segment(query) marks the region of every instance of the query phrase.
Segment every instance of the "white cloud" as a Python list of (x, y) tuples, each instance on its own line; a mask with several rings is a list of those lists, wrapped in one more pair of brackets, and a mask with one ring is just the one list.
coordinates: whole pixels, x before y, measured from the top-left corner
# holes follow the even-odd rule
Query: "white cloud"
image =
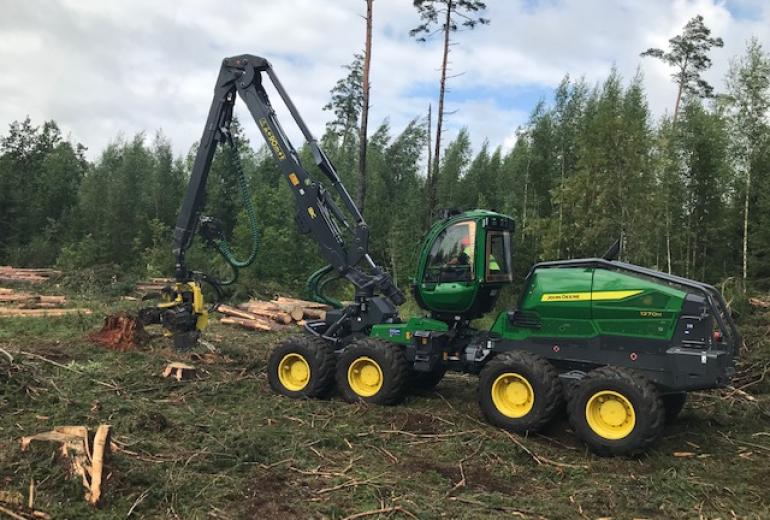
[[(254, 53), (270, 59), (311, 129), (319, 135), (330, 114), (321, 110), (345, 65), (363, 45), (365, 4), (360, 0), (317, 1), (309, 0), (211, 2), (207, 0), (106, 2), (98, 0), (39, 0), (35, 2), (0, 0), (0, 126), (30, 115), (36, 123), (51, 118), (90, 148), (92, 157), (115, 136), (162, 129), (181, 154), (200, 136), (221, 58), (233, 54)], [(462, 126), (468, 126), (476, 147), (487, 137), (492, 145), (511, 144), (515, 127), (524, 121), (532, 107), (505, 94), (524, 88), (545, 89), (555, 87), (565, 73), (593, 82), (602, 81), (613, 64), (628, 79), (641, 67), (651, 109), (659, 115), (672, 108), (675, 90), (670, 80), (670, 70), (658, 61), (638, 57), (649, 46), (665, 46), (691, 16), (702, 13), (714, 34), (725, 38), (725, 48), (713, 50), (714, 67), (705, 77), (720, 89), (731, 57), (742, 52), (747, 38), (755, 34), (770, 51), (770, 8), (764, 0), (617, 0), (545, 0), (534, 4), (528, 1), (488, 0), (491, 25), (459, 34), (451, 56), (454, 73), (463, 72), (450, 83), (463, 97), (448, 97), (448, 110), (459, 110), (449, 118), (447, 139)], [(440, 41), (418, 44), (407, 33), (419, 21), (410, 1), (378, 0), (374, 3), (375, 21), (371, 126), (387, 118), (396, 132), (413, 117), (422, 117), (437, 93)]]

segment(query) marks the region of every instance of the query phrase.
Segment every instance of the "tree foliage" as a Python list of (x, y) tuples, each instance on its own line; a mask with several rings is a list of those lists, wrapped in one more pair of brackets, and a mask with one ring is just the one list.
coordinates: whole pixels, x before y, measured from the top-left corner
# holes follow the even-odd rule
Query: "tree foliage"
[[(438, 208), (493, 208), (512, 216), (516, 221), (514, 265), (519, 280), (535, 260), (599, 256), (615, 239), (622, 239), (622, 260), (711, 282), (733, 277), (770, 287), (770, 268), (766, 262), (770, 249), (770, 58), (755, 40), (728, 73), (726, 92), (710, 102), (695, 94), (684, 99), (679, 119), (654, 119), (647, 104), (642, 76), (623, 78), (615, 69), (597, 86), (565, 76), (550, 99), (543, 99), (534, 108), (510, 150), (463, 129), (446, 145), (435, 173)], [(172, 273), (171, 236), (196, 149), (178, 158), (163, 135), (117, 138), (91, 161), (85, 159), (83, 146), (65, 138), (53, 121), (36, 126), (28, 119), (11, 123), (0, 142), (0, 262), (34, 266), (55, 264), (75, 268), (108, 264), (139, 276)], [(423, 174), (427, 134), (426, 120), (414, 119), (401, 129), (384, 120), (371, 135), (366, 153), (371, 254), (405, 287), (414, 273), (419, 245), (429, 220), (429, 183)], [(263, 243), (254, 266), (242, 272), (242, 291), (300, 290), (307, 276), (323, 264), (313, 241), (301, 234), (294, 223), (295, 205), (284, 177), (267, 149), (248, 142), (237, 120), (232, 130), (258, 215)], [(360, 109), (356, 58), (331, 94), (330, 108), (335, 115), (322, 140), (351, 192), (356, 189), (357, 125)], [(232, 156), (218, 149), (209, 174), (205, 213), (215, 217), (241, 253), (249, 244), (249, 230), (234, 182)], [(197, 241), (187, 257), (193, 268), (227, 274), (225, 265)], [(300, 161), (321, 181), (308, 148), (299, 147)]]
[(697, 15), (688, 21), (684, 27), (682, 34), (672, 37), (669, 41), (669, 51), (658, 48), (651, 48), (642, 53), (641, 56), (648, 56), (660, 59), (676, 69), (672, 77), (678, 88), (674, 112), (674, 120), (677, 117), (682, 96), (711, 97), (713, 93), (713, 87), (700, 75), (711, 67), (712, 63), (709, 53), (713, 47), (723, 47), (723, 41), (720, 37), (712, 38), (710, 29), (705, 25), (702, 15)]

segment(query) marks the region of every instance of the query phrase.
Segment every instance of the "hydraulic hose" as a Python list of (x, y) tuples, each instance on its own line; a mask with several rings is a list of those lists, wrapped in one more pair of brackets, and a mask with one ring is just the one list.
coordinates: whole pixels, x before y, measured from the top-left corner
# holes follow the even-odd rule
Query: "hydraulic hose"
[(248, 256), (245, 260), (238, 260), (232, 250), (226, 239), (222, 238), (214, 242), (216, 249), (232, 269), (232, 276), (229, 280), (218, 282), (223, 286), (231, 285), (237, 281), (239, 269), (251, 265), (256, 258), (260, 243), (260, 234), (258, 226), (256, 211), (248, 189), (248, 183), (242, 167), (237, 149), (232, 139), (228, 133), (228, 138), (231, 161), (232, 161), (242, 203), (247, 216), (249, 228), (252, 240), (252, 246)]
[(308, 277), (306, 286), (311, 298), (316, 301), (330, 305), (335, 308), (341, 308), (342, 304), (337, 300), (324, 294), (325, 287), (334, 280), (339, 279), (338, 275), (332, 276), (324, 279), (325, 276), (334, 271), (334, 267), (330, 264), (319, 269)]

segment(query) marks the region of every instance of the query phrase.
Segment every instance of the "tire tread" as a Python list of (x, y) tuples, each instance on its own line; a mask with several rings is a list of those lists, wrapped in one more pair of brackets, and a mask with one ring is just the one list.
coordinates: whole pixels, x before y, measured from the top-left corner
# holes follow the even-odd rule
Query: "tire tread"
[[(529, 352), (516, 350), (499, 354), (489, 361), (482, 370), (479, 381), (484, 381), (487, 374), (493, 373), (515, 364), (523, 364), (531, 370), (535, 379), (544, 383), (544, 392), (542, 396), (535, 396), (536, 401), (542, 399), (545, 404), (541, 409), (538, 416), (524, 431), (539, 431), (554, 418), (563, 403), (563, 395), (562, 386), (555, 368), (545, 359)], [(492, 410), (487, 409), (486, 399), (489, 389), (484, 387), (480, 383), (478, 393), (479, 406), (489, 422), (505, 427), (495, 420)]]
[[(276, 346), (271, 353), (268, 363), (268, 379), (271, 387), (276, 393), (293, 397), (320, 397), (327, 393), (333, 386), (334, 381), (335, 355), (332, 346), (321, 338), (301, 334), (291, 336)], [(294, 351), (310, 358), (309, 362), (318, 376), (312, 377), (307, 386), (297, 393), (288, 394), (278, 378), (277, 374), (273, 374), (273, 362), (278, 362), (272, 358), (285, 355), (284, 348), (287, 352)]]
[(664, 407), (660, 396), (655, 386), (643, 376), (630, 369), (612, 366), (604, 366), (591, 371), (583, 378), (575, 392), (571, 392), (568, 401), (569, 421), (572, 428), (575, 432), (580, 432), (583, 428), (581, 422), (586, 414), (582, 406), (578, 409), (578, 397), (582, 394), (581, 387), (597, 380), (615, 380), (634, 388), (641, 397), (640, 403), (635, 403), (635, 413), (638, 418), (641, 414), (649, 419), (649, 424), (643, 435), (635, 445), (629, 447), (600, 444), (583, 439), (593, 452), (603, 456), (622, 455), (637, 455), (647, 450), (659, 437), (665, 425), (665, 416)]
[[(363, 401), (384, 405), (395, 405), (403, 399), (408, 382), (409, 374), (409, 367), (403, 349), (396, 345), (374, 338), (367, 337), (355, 341), (346, 348), (341, 357), (336, 369), (336, 381), (344, 399), (350, 402)], [(386, 379), (382, 390), (370, 398), (362, 398), (350, 389), (347, 380), (348, 364), (346, 359), (365, 355), (377, 357), (377, 362), (383, 361), (381, 368)]]

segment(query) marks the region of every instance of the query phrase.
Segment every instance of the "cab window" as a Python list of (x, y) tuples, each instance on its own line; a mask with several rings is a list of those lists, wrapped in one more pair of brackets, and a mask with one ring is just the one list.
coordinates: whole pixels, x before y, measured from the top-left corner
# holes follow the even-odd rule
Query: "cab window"
[(445, 229), (436, 239), (430, 251), (423, 282), (432, 283), (470, 281), (474, 279), (474, 267), (476, 224), (473, 220), (454, 224)]
[(487, 231), (486, 253), (485, 257), (486, 265), (486, 280), (489, 282), (507, 282), (512, 281), (511, 256), (511, 239), (510, 232), (506, 231)]

